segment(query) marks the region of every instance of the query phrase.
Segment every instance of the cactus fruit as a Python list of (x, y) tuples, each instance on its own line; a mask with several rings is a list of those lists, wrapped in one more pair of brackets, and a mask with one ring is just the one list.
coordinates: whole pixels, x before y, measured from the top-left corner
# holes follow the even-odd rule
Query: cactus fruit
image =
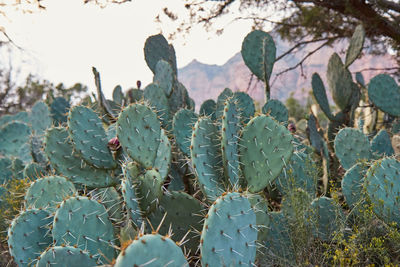
[(38, 267), (49, 267), (54, 265), (60, 267), (65, 267), (80, 266), (91, 267), (98, 266), (96, 261), (88, 252), (76, 247), (70, 246), (57, 246), (53, 247), (50, 247), (43, 252), (39, 257), (37, 262), (35, 266)]
[(181, 109), (174, 115), (173, 122), (173, 135), (174, 133), (176, 143), (181, 151), (187, 156), (191, 155), (190, 154), (190, 148), (191, 138), (194, 126), (198, 119), (198, 115), (194, 112), (190, 110), (186, 109)]
[(133, 241), (131, 244), (121, 251), (115, 262), (114, 267), (137, 266), (165, 266), (188, 267), (189, 265), (181, 249), (167, 236), (162, 236), (158, 234), (150, 234), (141, 236)]
[(396, 82), (392, 77), (387, 74), (379, 74), (372, 78), (369, 83), (368, 88), (368, 96), (370, 101), (376, 106), (383, 111), (393, 116), (400, 116), (400, 108), (398, 104), (400, 100), (400, 88)]
[(39, 254), (51, 244), (52, 240), (48, 227), (52, 220), (49, 213), (45, 210), (31, 209), (22, 212), (13, 220), (8, 231), (8, 245), (10, 249), (10, 253), (13, 257), (18, 266), (33, 266), (34, 262)]
[(335, 153), (344, 169), (348, 170), (355, 164), (362, 160), (369, 160), (371, 157), (371, 153), (370, 144), (366, 136), (362, 132), (357, 129), (351, 128), (344, 128), (339, 131), (336, 137), (334, 143)]
[(73, 141), (74, 149), (87, 163), (97, 168), (112, 169), (116, 167), (117, 165), (107, 145), (108, 141), (105, 130), (102, 125), (102, 122), (95, 112), (89, 108), (81, 106), (76, 106), (70, 109), (68, 119), (68, 127), (69, 135)]
[(238, 266), (242, 264), (250, 266), (254, 265), (256, 254), (257, 231), (256, 226), (256, 215), (246, 195), (234, 192), (224, 194), (218, 198), (210, 208), (205, 219), (200, 243), (201, 259), (202, 266)]
[(195, 171), (200, 188), (208, 199), (213, 200), (216, 198), (224, 191), (222, 187), (222, 166), (219, 148), (220, 146), (218, 138), (218, 131), (217, 127), (209, 117), (201, 117), (196, 123), (192, 135), (190, 150), (191, 154), (192, 165)]
[(278, 176), (284, 167), (289, 161), (294, 149), (293, 142), (293, 136), (285, 127), (266, 115), (259, 115), (251, 120), (245, 127), (242, 132), (240, 143), (240, 160), (242, 163), (242, 172), (246, 180), (250, 192), (257, 192), (262, 190), (268, 185), (272, 183)]
[(289, 114), (287, 109), (283, 103), (278, 100), (274, 99), (270, 99), (264, 105), (262, 109), (262, 113), (267, 114), (271, 116), (276, 120), (281, 123), (284, 123), (286, 126), (289, 116)]
[(365, 185), (368, 198), (373, 205), (373, 209), (376, 214), (387, 223), (395, 222), (400, 226), (400, 212), (399, 208), (400, 194), (400, 183), (398, 182), (400, 166), (400, 162), (393, 158), (385, 158), (378, 161), (373, 164), (368, 171), (365, 178)]
[(56, 169), (60, 173), (69, 178), (73, 183), (77, 184), (84, 185), (90, 188), (98, 188), (111, 186), (116, 183), (116, 179), (112, 177), (110, 171), (103, 169), (98, 169), (82, 163), (82, 159), (73, 152), (73, 146), (68, 140), (68, 132), (63, 128), (52, 128), (47, 131), (45, 141), (46, 144), (45, 151), (51, 163), (52, 167)]
[(350, 66), (357, 58), (361, 52), (363, 48), (365, 37), (365, 31), (362, 25), (360, 23), (355, 29), (351, 39), (350, 38), (350, 43), (346, 53), (345, 66), (346, 68)]
[(60, 176), (47, 176), (37, 180), (33, 182), (27, 190), (25, 197), (26, 206), (30, 208), (45, 209), (54, 212), (58, 204), (63, 201), (67, 197), (75, 195), (77, 192), (73, 183), (69, 181), (65, 178)]
[(97, 202), (86, 197), (76, 196), (78, 197), (71, 197), (63, 201), (60, 206), (55, 212), (52, 230), (54, 245), (60, 246), (65, 244), (85, 248), (95, 258), (100, 258), (104, 263), (106, 259), (112, 259), (115, 254), (113, 243), (115, 238), (112, 224), (109, 219), (107, 211), (104, 206)]

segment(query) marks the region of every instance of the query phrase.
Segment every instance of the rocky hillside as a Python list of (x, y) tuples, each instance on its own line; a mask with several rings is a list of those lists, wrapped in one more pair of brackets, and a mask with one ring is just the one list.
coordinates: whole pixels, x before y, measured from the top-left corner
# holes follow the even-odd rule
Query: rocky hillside
[[(198, 107), (205, 100), (211, 98), (216, 99), (220, 92), (227, 86), (234, 91), (239, 90), (246, 91), (248, 87), (248, 93), (257, 101), (263, 102), (264, 94), (263, 83), (254, 78), (249, 88), (251, 74), (242, 59), (240, 51), (222, 65), (212, 65), (204, 64), (195, 60), (179, 70), (179, 79), (188, 89), (191, 97), (195, 100)], [(303, 63), (303, 69), (299, 68), (283, 74), (277, 78), (273, 75), (271, 80), (272, 85), (271, 94), (273, 98), (284, 100), (293, 92), (295, 97), (300, 100), (304, 100), (311, 87), (311, 77), (314, 72), (318, 72), (324, 80), (329, 56), (334, 52), (343, 52), (339, 55), (344, 59), (344, 52), (347, 45), (343, 44), (335, 44), (334, 49), (331, 47), (325, 47), (316, 53)], [(391, 67), (395, 66), (395, 60), (390, 54), (383, 56), (379, 56), (365, 55), (354, 62), (350, 69), (353, 72), (359, 71), (366, 68), (378, 68)], [(299, 61), (306, 52), (296, 54), (285, 57), (276, 63), (274, 67), (273, 74), (277, 74), (281, 71), (294, 65)], [(278, 48), (277, 55), (279, 55), (291, 47), (289, 44), (280, 41), (276, 43)], [(380, 72), (374, 71), (363, 71), (366, 82)]]

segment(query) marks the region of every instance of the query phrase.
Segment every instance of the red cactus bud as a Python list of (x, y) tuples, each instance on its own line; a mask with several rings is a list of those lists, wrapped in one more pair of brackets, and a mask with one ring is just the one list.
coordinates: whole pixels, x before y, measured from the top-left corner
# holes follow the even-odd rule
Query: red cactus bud
[(118, 139), (118, 137), (113, 137), (115, 138), (110, 139), (108, 143), (108, 147), (111, 149), (109, 150), (116, 151), (121, 147), (120, 143)]
[(294, 123), (289, 123), (288, 128), (288, 129), (291, 133), (295, 133), (296, 131), (296, 127)]

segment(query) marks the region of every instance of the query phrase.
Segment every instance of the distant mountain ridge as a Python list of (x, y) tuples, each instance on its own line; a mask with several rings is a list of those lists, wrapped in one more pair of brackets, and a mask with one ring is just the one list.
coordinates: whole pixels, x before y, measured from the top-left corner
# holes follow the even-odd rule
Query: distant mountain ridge
[[(178, 78), (187, 88), (191, 97), (195, 100), (198, 109), (203, 101), (211, 98), (215, 100), (221, 91), (227, 87), (235, 91), (245, 91), (248, 87), (251, 75), (250, 71), (244, 63), (240, 52), (238, 52), (223, 65), (210, 65), (194, 60), (178, 71)], [(314, 72), (318, 72), (328, 88), (325, 78), (329, 57), (335, 52), (346, 51), (347, 43), (343, 42), (332, 47), (324, 47), (305, 61), (302, 68), (297, 68), (281, 75), (274, 81), (277, 73), (298, 63), (307, 51), (301, 53), (288, 55), (281, 60), (275, 63), (271, 79), (271, 97), (283, 101), (289, 97), (292, 91), (295, 97), (301, 101), (305, 100), (311, 87), (311, 77)], [(367, 54), (358, 59), (351, 65), (350, 70), (353, 72), (368, 68), (380, 68), (397, 66), (394, 57), (388, 54), (381, 56), (375, 56)], [(248, 92), (256, 101), (264, 102), (264, 86), (263, 82), (259, 81), (254, 77)], [(291, 45), (274, 37), (277, 48), (277, 56), (290, 49)], [(374, 76), (382, 72), (376, 71), (367, 71), (363, 72), (366, 83)], [(344, 53), (338, 54), (342, 57), (343, 61), (345, 56)]]

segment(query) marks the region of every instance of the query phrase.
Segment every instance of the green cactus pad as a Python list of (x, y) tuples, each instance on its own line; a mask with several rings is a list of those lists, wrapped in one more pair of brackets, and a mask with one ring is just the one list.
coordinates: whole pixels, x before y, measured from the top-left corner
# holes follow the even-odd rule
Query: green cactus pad
[(36, 134), (40, 135), (43, 134), (46, 129), (51, 127), (52, 125), (52, 120), (50, 116), (50, 112), (48, 107), (44, 102), (40, 101), (37, 101), (31, 110), (30, 119), (30, 123), (32, 127)]
[(13, 158), (12, 161), (12, 165), (13, 179), (22, 179), (24, 178), (24, 174), (23, 173), (25, 167), (24, 163), (21, 159), (17, 158)]
[(397, 117), (400, 116), (400, 107), (398, 103), (400, 102), (400, 88), (394, 79), (390, 76), (386, 74), (379, 74), (370, 80), (368, 87), (368, 96), (370, 101), (380, 109), (385, 112)]
[(381, 129), (375, 136), (371, 142), (371, 148), (372, 152), (373, 152), (380, 156), (391, 156), (394, 154), (394, 150), (392, 146), (390, 137), (388, 133), (385, 129)]
[(94, 190), (90, 192), (91, 199), (97, 200), (106, 208), (109, 215), (109, 219), (110, 219), (112, 223), (116, 224), (121, 222), (123, 218), (122, 199), (122, 198), (118, 192), (114, 187), (106, 187), (108, 188), (103, 188)]
[[(27, 145), (27, 143), (31, 134), (31, 129), (27, 124), (20, 122), (15, 121), (9, 123), (5, 125), (0, 128), (0, 153), (9, 157), (14, 156), (16, 157), (25, 156), (31, 157), (28, 150), (28, 155), (26, 155), (27, 150), (26, 152), (23, 148)], [(29, 150), (29, 144), (27, 149)]]
[(340, 58), (337, 53), (334, 53), (329, 60), (327, 74), (327, 78), (330, 90), (331, 90), (333, 100), (336, 104), (341, 110), (345, 110), (349, 105), (353, 90), (352, 85), (352, 77), (350, 71), (344, 67), (342, 62)]
[(280, 173), (285, 165), (288, 164), (294, 150), (293, 141), (293, 137), (288, 130), (273, 119), (265, 115), (259, 115), (251, 120), (245, 127), (242, 132), (242, 136), (240, 142), (240, 159), (242, 163), (242, 172), (247, 182), (248, 186), (250, 192), (257, 192), (263, 190), (267, 185), (271, 184)]
[(119, 105), (122, 106), (124, 102), (124, 97), (121, 86), (119, 85), (117, 85), (114, 89), (112, 95), (113, 101)]
[(159, 34), (148, 37), (145, 43), (144, 50), (144, 54), (146, 62), (149, 67), (153, 73), (156, 73), (156, 66), (159, 60), (164, 60), (168, 62), (172, 67), (175, 73), (177, 73), (176, 59), (175, 54), (174, 48), (170, 45), (162, 34)]
[(121, 190), (125, 205), (129, 215), (136, 228), (139, 228), (142, 222), (142, 218), (141, 217), (142, 213), (140, 209), (136, 191), (136, 187), (134, 186), (129, 178), (125, 178), (121, 180)]
[(335, 233), (339, 233), (337, 232), (340, 231), (340, 222), (343, 221), (344, 215), (341, 209), (335, 202), (333, 199), (325, 197), (319, 197), (321, 198), (314, 199), (311, 204), (312, 210), (310, 216), (311, 224), (313, 231), (313, 235), (323, 241), (330, 241)]
[(48, 225), (51, 223), (52, 219), (47, 211), (34, 209), (21, 212), (12, 222), (8, 231), (8, 245), (10, 249), (10, 253), (14, 259), (18, 266), (34, 266), (37, 256), (52, 243), (52, 239), (49, 233)]
[(344, 169), (348, 170), (357, 163), (362, 160), (369, 160), (371, 157), (371, 151), (370, 144), (368, 139), (362, 132), (357, 129), (353, 128), (344, 128), (339, 131), (336, 137), (334, 143), (335, 153)]
[(346, 68), (350, 66), (357, 58), (360, 54), (363, 48), (365, 37), (365, 31), (362, 25), (361, 24), (356, 27), (351, 39), (350, 38), (350, 43), (346, 53), (345, 66)]
[(251, 266), (255, 263), (256, 251), (257, 232), (256, 225), (256, 215), (246, 195), (240, 194), (236, 192), (231, 192), (218, 198), (210, 208), (205, 220), (200, 242), (201, 260), (202, 266), (238, 266), (242, 264)]
[(50, 110), (51, 116), (55, 125), (57, 125), (68, 122), (67, 121), (67, 116), (70, 105), (67, 100), (62, 97), (56, 97), (53, 101), (50, 106)]
[(116, 179), (112, 177), (110, 172), (106, 170), (94, 168), (84, 163), (80, 157), (73, 153), (73, 146), (68, 140), (68, 132), (63, 128), (52, 128), (47, 131), (45, 151), (51, 163), (52, 167), (56, 169), (60, 173), (69, 178), (73, 183), (77, 184), (84, 185), (90, 188), (108, 187), (116, 183)]
[(72, 246), (54, 246), (56, 247), (51, 247), (45, 250), (40, 256), (35, 266), (38, 267), (48, 267), (52, 266), (63, 267), (82, 266), (89, 267), (98, 266), (96, 261), (88, 252), (83, 250), (79, 248), (76, 248)]
[(224, 191), (221, 187), (222, 177), (222, 167), (219, 147), (220, 147), (218, 136), (218, 129), (209, 117), (202, 117), (196, 122), (192, 136), (191, 145), (190, 149), (191, 153), (192, 165), (195, 171), (200, 188), (207, 198), (212, 200), (216, 198)]
[(37, 163), (32, 162), (32, 163), (27, 164), (24, 168), (23, 173), (23, 177), (26, 178), (30, 179), (32, 181), (40, 178), (44, 176), (46, 173), (45, 169), (40, 165)]
[(162, 179), (163, 179), (164, 181), (168, 174), (170, 167), (172, 154), (171, 156), (171, 145), (167, 135), (166, 134), (164, 129), (161, 129), (161, 132), (159, 141), (159, 145), (157, 151), (157, 155), (154, 162), (154, 169), (155, 169), (159, 172)]
[(319, 132), (317, 128), (317, 120), (313, 114), (310, 114), (308, 119), (307, 122), (307, 127), (309, 130), (309, 137), (311, 145), (319, 154), (323, 149), (324, 144), (324, 140), (323, 138)]
[(217, 120), (220, 120), (221, 116), (222, 117), (225, 105), (225, 101), (230, 97), (233, 96), (233, 92), (228, 88), (225, 88), (219, 95), (217, 100), (216, 107), (215, 116)]
[(395, 222), (400, 226), (400, 184), (398, 181), (400, 173), (400, 162), (393, 158), (385, 158), (374, 163), (368, 171), (365, 180), (365, 184), (369, 200), (373, 205), (373, 209), (376, 214), (387, 223)]
[(82, 106), (76, 106), (72, 108), (71, 107), (68, 118), (68, 130), (74, 146), (74, 151), (77, 151), (82, 158), (89, 164), (97, 168), (111, 169), (116, 167), (117, 165), (107, 145), (108, 143), (108, 139), (101, 120), (94, 111), (89, 108)]
[(215, 120), (216, 118), (216, 106), (217, 106), (216, 102), (212, 99), (207, 99), (209, 100), (204, 101), (201, 106), (200, 109), (199, 114), (203, 116), (210, 116), (212, 120)]
[(173, 88), (174, 78), (175, 80), (174, 73), (174, 72), (170, 64), (166, 61), (161, 59), (157, 62), (153, 79), (153, 83), (157, 84), (159, 87), (163, 89), (166, 96), (170, 96), (172, 92)]
[(9, 158), (0, 158), (0, 184), (4, 184), (11, 180), (12, 180), (13, 173), (12, 168), (12, 160)]
[(143, 100), (143, 91), (139, 89), (130, 89), (127, 93), (128, 98), (129, 102), (129, 103), (133, 103), (138, 102)]
[(168, 97), (169, 109), (171, 114), (175, 114), (178, 110), (182, 108), (186, 108), (190, 109), (190, 106), (194, 103), (190, 103), (188, 92), (185, 86), (181, 83), (177, 81), (176, 80), (172, 94)]
[(171, 128), (169, 127), (170, 122), (170, 114), (168, 100), (166, 95), (163, 89), (158, 85), (154, 83), (150, 83), (144, 90), (144, 99), (148, 101), (151, 107), (153, 107), (157, 113), (157, 115), (160, 119), (163, 127), (167, 129)]
[(73, 183), (69, 181), (65, 178), (60, 176), (47, 176), (37, 180), (33, 182), (27, 190), (25, 197), (26, 206), (29, 208), (45, 209), (51, 212), (55, 211), (58, 204), (62, 202), (66, 198), (75, 195), (77, 192)]
[(260, 242), (264, 242), (266, 239), (268, 235), (268, 231), (270, 218), (269, 213), (268, 203), (266, 199), (260, 195), (256, 194), (247, 194), (249, 200), (253, 210), (255, 212), (256, 216), (256, 221), (258, 228), (258, 235), (257, 240)]
[(355, 78), (357, 83), (363, 87), (367, 87), (365, 85), (365, 80), (361, 72), (356, 72)]
[(238, 147), (239, 141), (239, 135), (241, 127), (241, 114), (237, 99), (233, 97), (225, 101), (225, 106), (223, 115), (221, 119), (221, 144), (222, 158), (225, 176), (232, 188), (237, 188), (239, 185), (240, 172)]
[(179, 148), (185, 155), (190, 156), (190, 150), (191, 138), (194, 126), (198, 119), (198, 115), (194, 112), (190, 110), (186, 109), (181, 109), (174, 115), (173, 122), (173, 133), (175, 137), (175, 140)]
[(281, 123), (287, 124), (288, 119), (289, 115), (288, 111), (286, 107), (281, 101), (273, 99), (271, 99), (263, 106), (262, 111), (262, 113), (267, 114), (271, 116), (276, 120)]
[(157, 151), (160, 141), (160, 134), (161, 130), (159, 121), (156, 114), (147, 106), (140, 104), (131, 104), (120, 113), (117, 123), (117, 135), (122, 147), (132, 159), (142, 164), (145, 168), (152, 167), (157, 156)]
[(240, 109), (242, 123), (245, 124), (254, 116), (255, 112), (255, 107), (253, 99), (246, 93), (244, 92), (238, 92), (240, 91), (233, 93), (233, 97), (236, 99), (239, 111)]
[(52, 230), (54, 245), (59, 246), (65, 244), (87, 249), (89, 253), (96, 258), (101, 257), (101, 261), (106, 262), (106, 259), (112, 259), (115, 255), (115, 251), (113, 247), (115, 238), (112, 224), (108, 217), (108, 213), (104, 206), (97, 202), (86, 197), (71, 197), (61, 203), (54, 216), (53, 226)]
[(134, 241), (125, 249), (120, 253), (115, 262), (114, 267), (137, 266), (165, 266), (188, 267), (189, 265), (182, 251), (170, 238), (162, 236), (158, 234), (147, 234), (149, 235), (144, 235)]
[[(167, 235), (171, 226), (173, 234), (172, 239), (177, 242), (181, 241), (186, 234), (185, 243), (182, 245), (186, 248), (186, 252), (190, 250), (192, 255), (196, 254), (200, 240), (198, 233), (202, 230), (203, 224), (202, 225), (203, 216), (202, 212), (205, 207), (196, 199), (184, 192), (170, 192), (166, 192), (161, 199), (159, 208), (154, 213), (149, 216), (151, 223), (154, 228), (157, 228), (162, 220), (165, 214), (167, 214), (159, 230), (160, 235)], [(191, 232), (187, 235), (186, 235), (189, 231)]]
[(333, 115), (331, 111), (324, 84), (321, 78), (318, 73), (314, 73), (312, 76), (312, 87), (313, 93), (317, 102), (321, 109), (325, 114), (328, 118), (330, 121), (335, 120)]
[(314, 163), (310, 155), (304, 153), (298, 152), (294, 152), (293, 156), (286, 167), (284, 167), (277, 180), (276, 184), (278, 188), (281, 193), (285, 194), (291, 191), (296, 188), (300, 188), (308, 192), (311, 196), (315, 196), (317, 190), (318, 182), (317, 180), (318, 178), (314, 171), (315, 167)]
[(275, 44), (272, 38), (268, 33), (258, 30), (254, 30), (247, 35), (244, 40), (242, 44), (241, 53), (244, 61), (254, 75), (259, 79), (268, 84), (272, 71), (276, 56), (276, 49)]
[(29, 116), (28, 112), (24, 111), (21, 111), (13, 115), (4, 115), (0, 117), (0, 127), (10, 122), (15, 121), (16, 121), (28, 124), (30, 119)]
[(350, 208), (354, 208), (356, 205), (360, 204), (363, 199), (363, 189), (364, 179), (367, 169), (368, 171), (368, 166), (361, 163), (359, 163), (348, 169), (342, 179), (341, 184), (342, 192), (344, 196), (346, 201)]
[(43, 142), (44, 138), (33, 135), (32, 135), (30, 139), (30, 145), (31, 153), (33, 161), (38, 163), (44, 167), (45, 166), (48, 164), (48, 159), (46, 155), (43, 150), (44, 150), (44, 146)]
[(146, 171), (143, 175), (135, 176), (131, 177), (133, 185), (135, 183), (136, 192), (139, 199), (139, 206), (144, 215), (148, 215), (152, 213), (157, 207), (162, 196), (162, 186), (164, 181), (160, 175), (160, 173), (154, 169), (151, 169)]

